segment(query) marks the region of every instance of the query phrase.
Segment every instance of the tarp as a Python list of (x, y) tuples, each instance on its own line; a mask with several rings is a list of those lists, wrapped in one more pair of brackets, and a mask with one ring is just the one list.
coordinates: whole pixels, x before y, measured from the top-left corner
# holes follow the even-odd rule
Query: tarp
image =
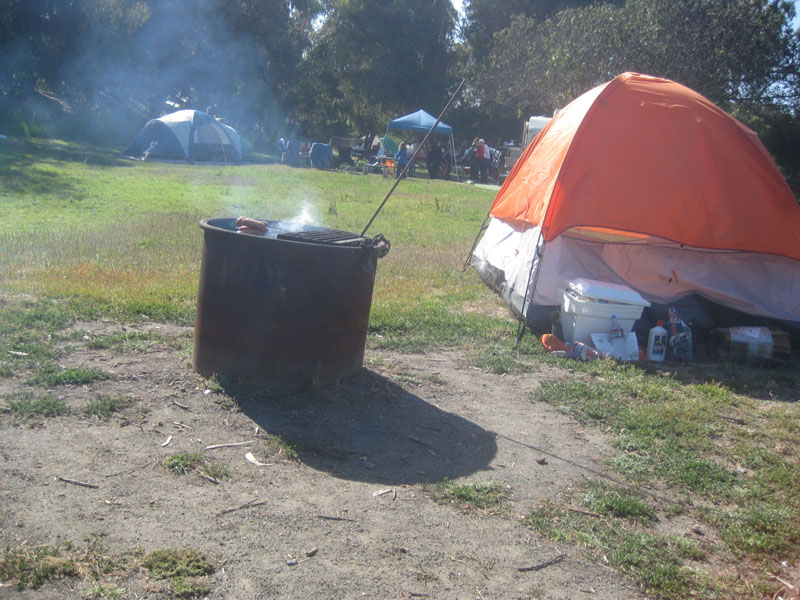
[[(393, 120), (388, 124), (385, 137), (388, 137), (389, 131), (393, 129), (426, 133), (436, 124), (434, 133), (445, 135), (449, 137), (449, 160), (451, 168), (455, 167), (456, 154), (455, 149), (453, 129), (452, 127), (443, 122), (436, 123), (436, 118), (431, 115), (424, 110), (421, 109), (415, 112)], [(458, 173), (456, 170), (456, 177), (458, 180)]]
[[(421, 109), (415, 112), (393, 120), (390, 122), (387, 131), (391, 129), (426, 132), (429, 131), (433, 126), (437, 119), (425, 111)], [(435, 133), (449, 135), (453, 135), (453, 128), (445, 123), (440, 121), (436, 126)]]
[(485, 282), (502, 294), (513, 310), (531, 322), (560, 303), (560, 293), (572, 279), (582, 277), (630, 286), (652, 303), (667, 304), (694, 295), (740, 312), (799, 324), (800, 320), (800, 207), (756, 134), (695, 91), (672, 81), (634, 73), (626, 73), (584, 94), (559, 111), (518, 160), (492, 204), (488, 228), (471, 260)]

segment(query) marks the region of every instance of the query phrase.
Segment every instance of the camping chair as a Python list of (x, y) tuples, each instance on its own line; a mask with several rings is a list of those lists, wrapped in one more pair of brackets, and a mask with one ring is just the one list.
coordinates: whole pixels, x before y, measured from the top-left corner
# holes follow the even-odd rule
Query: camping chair
[(332, 148), (336, 149), (339, 158), (336, 166), (339, 167), (338, 163), (345, 163), (351, 166), (355, 165), (351, 157), (352, 149), (356, 147), (361, 139), (357, 138), (349, 138), (334, 136), (332, 136), (330, 142)]

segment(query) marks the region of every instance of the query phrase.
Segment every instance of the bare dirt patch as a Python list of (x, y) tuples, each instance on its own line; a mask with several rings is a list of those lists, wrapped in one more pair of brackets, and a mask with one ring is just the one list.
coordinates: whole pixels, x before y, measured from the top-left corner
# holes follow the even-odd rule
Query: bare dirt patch
[[(574, 549), (541, 540), (520, 517), (544, 500), (558, 502), (581, 477), (604, 477), (603, 460), (608, 451), (602, 438), (546, 404), (530, 402), (528, 395), (545, 373), (498, 376), (475, 369), (458, 350), (409, 355), (368, 350), (364, 374), (343, 384), (301, 396), (240, 394), (234, 402), (192, 371), (186, 351), (159, 341), (133, 351), (91, 348), (74, 341), (60, 362), (63, 367), (99, 368), (112, 375), (108, 380), (36, 391), (64, 399), (71, 413), (55, 417), (15, 417), (7, 409), (0, 414), (0, 544), (1, 548), (101, 541), (107, 556), (132, 558), (160, 548), (185, 547), (200, 549), (214, 565), (208, 598), (453, 598), (594, 598), (615, 599), (640, 597), (630, 582)], [(431, 497), (432, 485), (445, 480), (500, 483), (510, 493), (506, 509), (492, 513), (471, 507), (436, 503)], [(89, 577), (51, 580), (35, 591), (0, 587), (2, 598), (45, 598), (89, 597), (98, 584)], [(112, 571), (105, 583), (117, 586), (130, 598), (166, 598), (170, 591), (139, 568)], [(216, 469), (218, 484), (195, 470), (182, 475), (164, 468), (164, 460), (177, 453), (200, 453)], [(85, 406), (95, 398), (120, 396), (133, 400), (105, 420), (85, 415)], [(23, 374), (0, 381), (0, 393), (7, 398), (30, 389)], [(122, 332), (120, 325), (82, 323), (75, 326), (89, 338)], [(190, 340), (192, 329), (150, 325), (167, 339)], [(522, 570), (561, 556), (565, 558), (540, 570)], [(246, 443), (207, 450), (207, 446)], [(92, 484), (84, 487), (63, 479)]]

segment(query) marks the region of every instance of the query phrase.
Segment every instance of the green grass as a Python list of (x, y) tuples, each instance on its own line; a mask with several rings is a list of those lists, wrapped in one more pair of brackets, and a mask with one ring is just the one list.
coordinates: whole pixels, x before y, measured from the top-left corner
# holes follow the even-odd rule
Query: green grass
[(28, 381), (28, 385), (33, 385), (41, 387), (50, 387), (62, 385), (84, 385), (95, 381), (108, 379), (112, 376), (103, 370), (95, 368), (85, 368), (79, 367), (63, 368), (56, 365), (48, 365), (39, 370), (35, 376)]
[(192, 452), (175, 453), (163, 461), (164, 467), (171, 471), (180, 475), (185, 475), (192, 471), (199, 472), (217, 481), (228, 477), (229, 473), (228, 469), (222, 465), (218, 465), (210, 461), (200, 453)]
[(10, 413), (15, 416), (20, 417), (35, 415), (45, 417), (59, 416), (69, 412), (69, 408), (63, 399), (57, 398), (49, 395), (45, 395), (36, 397), (30, 394), (22, 394), (18, 399), (9, 399), (7, 402)]
[(86, 347), (90, 349), (109, 349), (120, 353), (144, 351), (156, 346), (161, 345), (181, 350), (187, 350), (191, 341), (186, 338), (177, 338), (155, 331), (136, 331), (131, 332), (111, 334), (92, 337), (86, 342)]
[(113, 413), (128, 407), (134, 403), (135, 399), (131, 397), (118, 395), (112, 396), (101, 395), (87, 403), (83, 410), (84, 416), (97, 418), (101, 420), (108, 420)]
[(193, 598), (202, 596), (209, 593), (211, 589), (204, 577), (214, 572), (213, 567), (201, 552), (192, 548), (170, 548), (153, 551), (147, 554), (144, 560), (144, 566), (154, 579), (169, 580), (172, 593), (176, 598)]
[(660, 535), (628, 528), (610, 514), (597, 518), (557, 508), (551, 502), (530, 512), (526, 519), (528, 524), (538, 531), (558, 541), (583, 546), (602, 563), (608, 564), (621, 572), (630, 576), (645, 589), (663, 599), (680, 600), (690, 597), (688, 590), (694, 590), (691, 596), (707, 598), (716, 597), (717, 587), (711, 579), (690, 564), (703, 560), (706, 554), (698, 544), (681, 536)]
[(18, 590), (23, 590), (27, 588), (38, 589), (46, 580), (64, 577), (73, 577), (78, 575), (78, 569), (74, 561), (68, 557), (63, 557), (59, 548), (44, 546), (32, 548), (19, 548), (15, 549), (7, 548), (0, 557), (0, 581), (14, 581)]
[[(169, 584), (169, 597), (184, 598), (196, 598), (205, 596), (212, 591), (207, 576), (213, 574), (214, 568), (201, 552), (193, 548), (171, 548), (156, 550), (146, 554), (138, 549), (111, 555), (101, 541), (104, 534), (93, 534), (85, 539), (85, 544), (75, 545), (69, 541), (57, 546), (30, 546), (23, 543), (16, 547), (6, 547), (4, 551), (0, 551), (0, 582), (14, 584), (20, 591), (28, 589), (38, 590), (53, 580), (67, 578), (80, 578), (91, 585), (79, 596), (99, 600), (121, 600), (130, 594), (122, 584), (133, 578), (138, 579), (143, 568), (147, 570), (149, 577), (154, 580), (164, 580)], [(59, 587), (52, 583), (47, 597), (52, 597)]]
[(588, 481), (586, 485), (586, 490), (581, 503), (591, 511), (617, 518), (642, 521), (648, 523), (659, 521), (656, 512), (641, 495), (631, 490), (616, 489), (603, 481)]
[[(0, 196), (5, 212), (0, 227), (0, 254), (8, 258), (8, 269), (0, 273), (0, 291), (62, 301), (68, 318), (148, 319), (193, 324), (202, 242), (201, 218), (244, 214), (271, 219), (289, 218), (305, 211), (316, 216), (320, 224), (360, 233), (393, 183), (378, 176), (363, 176), (271, 165), (216, 167), (123, 161), (110, 149), (107, 160), (101, 160), (103, 150), (59, 142), (9, 140), (0, 151)], [(459, 271), (494, 195), (492, 191), (448, 182), (408, 178), (397, 189), (367, 234), (384, 233), (392, 243), (392, 252), (379, 262), (370, 323), (371, 341), (385, 347), (415, 350), (440, 344), (459, 344), (487, 334), (505, 339), (508, 334), (506, 320), (489, 317), (475, 306), (496, 302), (471, 271), (464, 276)]]
[(473, 482), (462, 484), (458, 484), (449, 480), (445, 480), (434, 485), (430, 493), (432, 498), (438, 503), (452, 505), (465, 510), (476, 509), (493, 512), (505, 512), (507, 508), (506, 504), (510, 496), (509, 489), (501, 483), (495, 482)]
[(169, 470), (181, 475), (186, 475), (189, 471), (199, 467), (203, 464), (204, 458), (202, 454), (198, 453), (178, 453), (170, 456), (163, 462), (164, 466)]
[(114, 584), (106, 584), (98, 583), (89, 590), (89, 597), (93, 600), (122, 600), (127, 597), (127, 590), (123, 587), (118, 586)]
[[(595, 426), (610, 434), (614, 453), (607, 464), (635, 485), (626, 491), (596, 482), (586, 482), (578, 496), (585, 509), (603, 516), (600, 520), (573, 514), (549, 504), (531, 512), (530, 524), (541, 532), (560, 540), (581, 543), (607, 557), (616, 568), (641, 582), (644, 588), (664, 598), (684, 598), (690, 589), (731, 598), (770, 590), (762, 570), (778, 558), (796, 560), (800, 555), (800, 465), (795, 454), (800, 409), (797, 400), (798, 379), (793, 370), (746, 367), (752, 381), (762, 382), (758, 395), (787, 401), (763, 401), (747, 393), (753, 385), (744, 386), (737, 370), (729, 363), (697, 363), (682, 366), (622, 365), (607, 361), (571, 364), (577, 374), (569, 379), (555, 378), (544, 382), (532, 395), (532, 400), (552, 403), (588, 425)], [(724, 551), (737, 558), (737, 577), (715, 579), (702, 570), (684, 569), (686, 547), (677, 546), (677, 539), (654, 532), (654, 523), (677, 514), (685, 515), (715, 532), (722, 541)], [(649, 490), (661, 488), (671, 499), (649, 497)], [(632, 548), (630, 557), (620, 554), (622, 548)], [(645, 561), (635, 560), (636, 554), (647, 557)]]

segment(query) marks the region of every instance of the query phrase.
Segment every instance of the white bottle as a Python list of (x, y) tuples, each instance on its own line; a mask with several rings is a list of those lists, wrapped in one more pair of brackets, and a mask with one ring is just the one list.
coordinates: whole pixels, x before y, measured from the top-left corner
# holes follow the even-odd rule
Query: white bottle
[(656, 362), (662, 362), (665, 360), (667, 343), (667, 331), (663, 326), (663, 321), (658, 320), (657, 325), (650, 329), (649, 333), (647, 351), (647, 356), (648, 360)]
[(624, 330), (614, 314), (611, 318), (611, 325), (609, 331), (609, 340), (612, 346), (612, 352), (615, 358), (622, 360), (625, 360), (626, 356), (625, 347), (625, 337)]

